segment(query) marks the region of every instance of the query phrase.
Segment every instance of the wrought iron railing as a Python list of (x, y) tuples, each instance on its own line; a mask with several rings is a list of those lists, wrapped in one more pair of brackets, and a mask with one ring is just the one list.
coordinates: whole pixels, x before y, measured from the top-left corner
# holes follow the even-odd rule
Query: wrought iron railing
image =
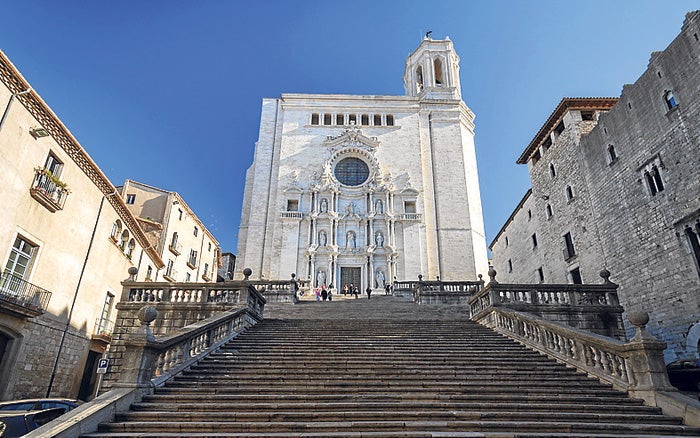
[(46, 290), (26, 281), (19, 277), (8, 273), (2, 273), (0, 276), (0, 300), (17, 305), (38, 313), (43, 313), (48, 305), (51, 296), (51, 292)]
[(103, 336), (111, 336), (114, 330), (114, 322), (108, 319), (102, 318), (98, 318), (95, 323), (94, 335)]
[(35, 177), (30, 191), (33, 197), (52, 212), (63, 209), (69, 192), (65, 184), (52, 175), (46, 168), (37, 168), (35, 171)]

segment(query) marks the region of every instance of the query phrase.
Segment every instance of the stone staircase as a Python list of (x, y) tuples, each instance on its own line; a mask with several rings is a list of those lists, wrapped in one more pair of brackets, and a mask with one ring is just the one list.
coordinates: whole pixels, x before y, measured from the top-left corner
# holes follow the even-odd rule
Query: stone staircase
[(545, 357), (468, 320), (465, 309), (434, 306), (419, 306), (381, 295), (370, 300), (364, 299), (327, 302), (302, 302), (297, 305), (269, 305), (266, 309), (267, 319), (162, 388), (115, 419), (87, 437), (236, 437), (240, 436), (319, 437), (617, 437), (700, 436), (700, 428), (692, 428), (601, 383)]

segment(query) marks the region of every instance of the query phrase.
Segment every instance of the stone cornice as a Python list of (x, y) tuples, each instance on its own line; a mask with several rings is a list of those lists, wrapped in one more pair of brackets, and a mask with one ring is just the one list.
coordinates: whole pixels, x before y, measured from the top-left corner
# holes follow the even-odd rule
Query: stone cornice
[(135, 218), (129, 211), (115, 187), (104, 174), (62, 122), (37, 93), (33, 90), (29, 93), (18, 95), (16, 94), (31, 88), (29, 84), (5, 54), (0, 50), (0, 80), (43, 128), (47, 130), (54, 140), (103, 194), (113, 207), (121, 219), (130, 229), (140, 244), (149, 255), (158, 269), (165, 266), (157, 251), (151, 245), (148, 239)]

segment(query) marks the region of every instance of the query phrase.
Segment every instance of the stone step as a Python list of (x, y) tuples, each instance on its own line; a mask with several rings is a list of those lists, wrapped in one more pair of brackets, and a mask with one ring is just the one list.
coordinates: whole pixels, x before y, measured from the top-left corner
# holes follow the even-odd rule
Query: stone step
[[(132, 410), (139, 412), (163, 411), (172, 412), (307, 412), (311, 413), (322, 412), (349, 412), (355, 409), (372, 410), (391, 410), (396, 412), (400, 411), (415, 410), (432, 412), (445, 410), (472, 411), (487, 411), (495, 409), (496, 404), (492, 402), (428, 401), (397, 401), (393, 402), (365, 401), (350, 402), (336, 401), (319, 402), (301, 401), (292, 403), (276, 402), (248, 402), (244, 400), (237, 402), (223, 401), (218, 399), (206, 400), (184, 400), (180, 398), (167, 402), (161, 402), (155, 399), (132, 404)], [(623, 404), (593, 404), (576, 402), (570, 403), (558, 402), (542, 403), (519, 403), (503, 401), (496, 405), (500, 410), (510, 412), (568, 412), (575, 409), (579, 412), (592, 413), (621, 413), (650, 416), (659, 415), (662, 411), (658, 408), (641, 405)]]
[[(460, 410), (425, 411), (410, 409), (401, 410), (393, 409), (389, 411), (381, 410), (350, 410), (346, 412), (329, 412), (323, 409), (319, 411), (250, 411), (246, 412), (236, 411), (221, 413), (170, 411), (137, 412), (133, 411), (117, 415), (116, 422), (160, 421), (175, 422), (208, 422), (224, 420), (229, 421), (252, 422), (314, 422), (401, 421), (408, 419), (413, 422), (424, 421), (434, 422), (439, 421), (538, 421), (542, 416), (543, 412), (519, 411), (511, 412), (499, 410), (470, 411)], [(626, 423), (664, 425), (681, 425), (680, 419), (658, 415), (622, 413), (602, 413), (580, 412), (570, 411), (547, 411), (547, 421), (565, 422)]]
[(100, 425), (99, 431), (131, 432), (143, 437), (142, 432), (174, 432), (185, 433), (189, 436), (193, 433), (272, 433), (276, 432), (304, 434), (309, 433), (322, 433), (367, 431), (371, 432), (382, 431), (450, 431), (479, 432), (488, 431), (509, 432), (528, 432), (601, 433), (637, 436), (644, 434), (664, 434), (674, 436), (698, 436), (700, 429), (681, 425), (609, 423), (596, 423), (569, 421), (517, 421), (497, 420), (491, 421), (482, 418), (473, 420), (437, 421), (414, 421), (410, 420), (388, 421), (284, 422), (280, 421), (253, 422), (217, 420), (213, 421), (189, 421), (177, 423), (165, 421), (143, 422), (139, 421), (127, 422), (116, 422)]

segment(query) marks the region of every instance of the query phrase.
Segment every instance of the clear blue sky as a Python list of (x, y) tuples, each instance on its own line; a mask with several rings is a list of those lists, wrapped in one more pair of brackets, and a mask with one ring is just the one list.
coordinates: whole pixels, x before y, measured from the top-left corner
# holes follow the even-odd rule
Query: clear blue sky
[(220, 242), (224, 251), (235, 252), (246, 169), (251, 163), (258, 132), (261, 99), (286, 93), (369, 94), (404, 95), (402, 79), (405, 59), (429, 29), (436, 40), (450, 36), (461, 59), (461, 81), (464, 101), (476, 113), (476, 145), (487, 238), (490, 242), (528, 188), (527, 168), (514, 162), (562, 97), (619, 96), (624, 83), (633, 83), (645, 69), (651, 52), (664, 49), (680, 30), (686, 12), (699, 8), (697, 2), (680, 0), (488, 1), (272, 1), (73, 1), (4, 1), (0, 18), (0, 47), (74, 134), (116, 186), (128, 178), (180, 193)]

